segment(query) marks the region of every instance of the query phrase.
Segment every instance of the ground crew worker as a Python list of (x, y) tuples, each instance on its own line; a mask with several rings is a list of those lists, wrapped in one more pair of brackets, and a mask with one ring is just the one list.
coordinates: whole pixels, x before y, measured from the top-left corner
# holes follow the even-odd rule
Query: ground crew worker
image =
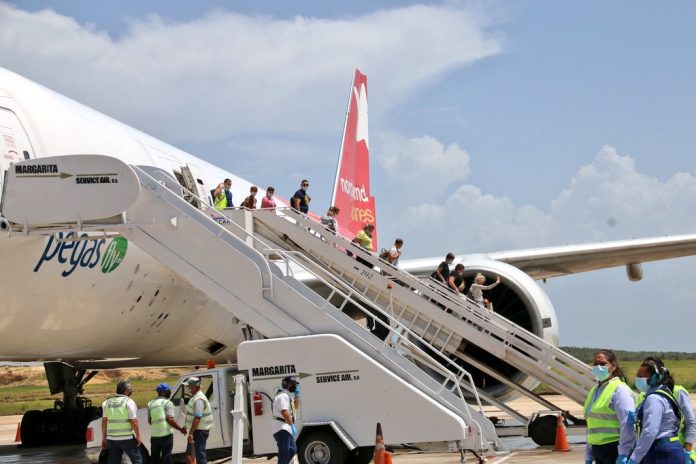
[(233, 202), (232, 194), (230, 190), (232, 185), (231, 179), (227, 178), (214, 189), (210, 191), (213, 198), (213, 205), (216, 210), (222, 210), (226, 208), (230, 208), (234, 207)]
[(186, 385), (192, 396), (187, 404), (185, 428), (188, 430), (188, 442), (194, 443), (197, 464), (207, 464), (206, 445), (209, 433), (213, 426), (213, 418), (210, 404), (204, 393), (200, 391), (201, 381), (198, 377), (192, 377), (186, 380)]
[(599, 350), (594, 354), (592, 373), (598, 384), (591, 389), (585, 402), (583, 411), (587, 421), (587, 435), (585, 453), (585, 463), (614, 464), (627, 459), (635, 443), (635, 431), (632, 425), (631, 417), (635, 417), (635, 401), (632, 391), (624, 382), (625, 375), (619, 366), (616, 356), (612, 350)]
[(148, 421), (151, 427), (151, 462), (154, 464), (172, 464), (173, 428), (186, 435), (186, 428), (178, 425), (174, 418), (174, 405), (169, 399), (171, 395), (171, 387), (166, 383), (160, 383), (156, 388), (159, 397), (148, 402)]
[[(674, 379), (662, 360), (656, 357), (648, 357), (642, 363), (648, 365), (653, 362), (658, 372), (664, 372), (663, 384), (671, 393), (678, 407), (681, 418), (679, 425), (678, 439), (684, 451), (684, 462), (691, 463), (696, 462), (696, 452), (693, 448), (694, 439), (696, 439), (696, 420), (688, 392), (683, 386), (674, 384)], [(645, 401), (646, 393), (642, 392), (636, 401), (639, 406)], [(636, 381), (642, 385), (643, 381)], [(657, 391), (658, 395), (662, 390)], [(638, 427), (642, 427), (642, 422)]]
[(297, 429), (295, 423), (296, 409), (299, 404), (299, 395), (294, 395), (300, 385), (297, 378), (293, 376), (282, 378), (281, 387), (276, 394), (272, 405), (273, 423), (272, 428), (274, 437), (276, 441), (278, 449), (278, 464), (288, 464), (293, 458), (297, 452), (296, 442), (297, 434)]
[(137, 407), (135, 403), (130, 397), (133, 389), (127, 380), (122, 380), (117, 383), (116, 394), (102, 403), (103, 416), (102, 421), (102, 449), (108, 450), (108, 464), (120, 464), (124, 451), (133, 464), (142, 464), (142, 459), (139, 449), (141, 438), (137, 417)]

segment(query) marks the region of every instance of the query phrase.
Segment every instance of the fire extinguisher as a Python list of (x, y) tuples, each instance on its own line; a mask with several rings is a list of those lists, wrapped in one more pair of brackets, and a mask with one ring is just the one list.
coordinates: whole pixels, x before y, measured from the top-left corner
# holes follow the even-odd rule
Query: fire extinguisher
[(263, 407), (262, 398), (261, 394), (257, 391), (255, 391), (252, 396), (252, 400), (254, 413), (255, 416), (259, 416), (263, 415)]

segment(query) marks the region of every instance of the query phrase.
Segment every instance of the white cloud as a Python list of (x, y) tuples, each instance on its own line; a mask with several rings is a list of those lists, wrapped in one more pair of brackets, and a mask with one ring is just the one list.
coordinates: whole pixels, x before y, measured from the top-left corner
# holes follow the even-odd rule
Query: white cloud
[[(696, 219), (690, 210), (696, 202), (696, 177), (690, 173), (677, 173), (664, 181), (640, 172), (631, 157), (619, 155), (612, 146), (603, 146), (590, 165), (581, 167), (570, 183), (546, 209), (531, 205), (516, 205), (512, 199), (482, 192), (479, 186), (462, 183), (448, 196), (422, 201), (417, 194), (404, 199), (391, 198), (382, 201), (388, 203), (399, 202), (406, 210), (392, 209), (392, 218), (381, 221), (384, 232), (408, 237), (414, 250), (425, 256), (441, 254), (441, 242), (432, 239), (430, 231), (453, 231), (452, 240), (459, 242), (450, 247), (463, 252), (479, 252), (537, 246), (544, 246), (692, 232), (696, 229)], [(421, 176), (421, 180), (434, 178), (426, 168), (412, 167), (407, 175)], [(391, 181), (400, 181), (402, 174), (384, 169)], [(437, 145), (438, 141), (430, 140), (430, 144)]]
[(281, 19), (265, 16), (248, 16), (217, 10), (189, 22), (168, 22), (156, 16), (132, 21), (128, 30), (116, 40), (101, 31), (51, 11), (29, 13), (0, 2), (0, 64), (162, 138), (175, 143), (221, 139), (245, 132), (302, 133), (310, 135), (339, 128), (351, 70), (356, 65), (370, 76), (371, 88), (379, 93), (379, 113), (451, 70), (500, 52), (501, 40), (480, 12), (446, 6), (414, 6), (377, 12), (347, 19), (292, 18)]
[(429, 135), (410, 139), (399, 135), (382, 133), (379, 137), (382, 141), (378, 150), (373, 150), (372, 156), (388, 174), (387, 179), (391, 187), (396, 187), (398, 191), (411, 190), (425, 179), (429, 180), (427, 190), (420, 193), (417, 199), (422, 202), (434, 200), (444, 194), (447, 186), (455, 182), (460, 182), (466, 180), (470, 173), (470, 156), (455, 143), (447, 146)]

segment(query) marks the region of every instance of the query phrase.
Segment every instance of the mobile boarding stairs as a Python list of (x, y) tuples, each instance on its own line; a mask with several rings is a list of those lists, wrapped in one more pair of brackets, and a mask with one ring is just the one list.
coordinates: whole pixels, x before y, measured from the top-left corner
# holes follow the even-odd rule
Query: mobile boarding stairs
[[(50, 235), (65, 230), (123, 236), (186, 279), (221, 306), (267, 339), (329, 333), (338, 335), (389, 373), (417, 390), (419, 398), (432, 404), (432, 420), (456, 417), (453, 435), (440, 438), (482, 456), (506, 450), (490, 420), (484, 415), (481, 398), (525, 423), (529, 419), (494, 398), (477, 390), (469, 373), (460, 366), (460, 360), (471, 364), (550, 409), (558, 410), (553, 404), (469, 358), (460, 349), (461, 343), (474, 343), (580, 404), (590, 386), (589, 367), (552, 345), (507, 320), (389, 266), (317, 224), (289, 210), (216, 212), (199, 199), (202, 210), (188, 202), (193, 198), (165, 171), (128, 165), (115, 158), (98, 155), (46, 157), (14, 164), (6, 173), (3, 186), (2, 223), (11, 235)], [(381, 338), (342, 311), (349, 307), (371, 318)], [(292, 276), (298, 270), (322, 288), (322, 296)], [(382, 274), (361, 266), (344, 253), (346, 249), (382, 270)], [(59, 175), (32, 175), (34, 171)]]

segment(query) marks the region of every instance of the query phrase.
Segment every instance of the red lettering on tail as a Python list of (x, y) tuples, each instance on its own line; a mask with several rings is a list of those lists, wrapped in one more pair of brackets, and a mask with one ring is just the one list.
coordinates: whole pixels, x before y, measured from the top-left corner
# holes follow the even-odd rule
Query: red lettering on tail
[(354, 75), (349, 98), (348, 107), (332, 200), (332, 204), (340, 208), (340, 213), (338, 217), (339, 233), (345, 237), (352, 238), (365, 224), (370, 223), (376, 225), (373, 234), (373, 248), (377, 251), (377, 231), (375, 201), (370, 192), (367, 90), (367, 77), (356, 69)]

